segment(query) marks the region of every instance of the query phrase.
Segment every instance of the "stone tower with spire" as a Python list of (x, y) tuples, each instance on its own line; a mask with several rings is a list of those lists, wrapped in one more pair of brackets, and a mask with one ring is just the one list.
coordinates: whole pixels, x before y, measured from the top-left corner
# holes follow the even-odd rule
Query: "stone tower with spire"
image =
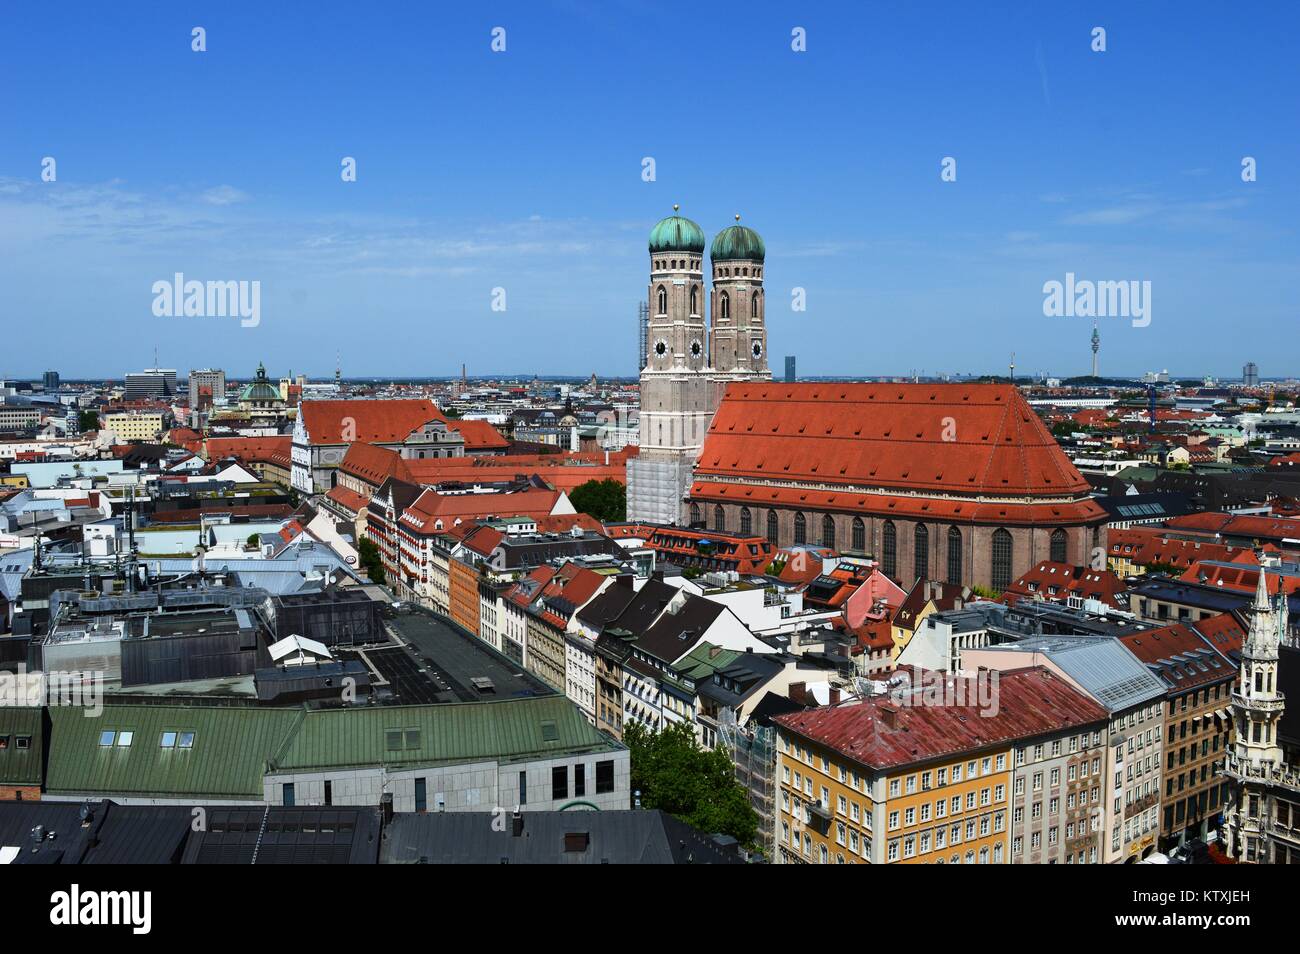
[[(1240, 862), (1281, 863), (1288, 854), (1293, 862), (1300, 863), (1300, 822), (1292, 813), (1300, 807), (1300, 775), (1287, 760), (1278, 734), (1286, 703), (1278, 682), (1281, 639), (1286, 625), (1285, 594), (1279, 585), (1280, 608), (1268, 596), (1266, 566), (1261, 564), (1255, 597), (1249, 611), (1249, 627), (1242, 650), (1238, 685), (1232, 696), (1234, 739), (1225, 761), (1224, 773), (1233, 783), (1225, 811), (1226, 851)], [(1282, 829), (1292, 832), (1288, 838)]]

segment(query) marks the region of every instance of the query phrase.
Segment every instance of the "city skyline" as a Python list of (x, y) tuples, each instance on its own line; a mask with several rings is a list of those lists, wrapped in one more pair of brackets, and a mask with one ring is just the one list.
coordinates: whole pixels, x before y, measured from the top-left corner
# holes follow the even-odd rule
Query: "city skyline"
[[(53, 366), (69, 378), (126, 373), (157, 345), (169, 366), (253, 367), (257, 360), (319, 376), (332, 373), (338, 350), (354, 375), (454, 376), (462, 363), (500, 373), (635, 375), (636, 312), (648, 229), (677, 202), (711, 237), (740, 215), (768, 239), (771, 353), (796, 352), (807, 377), (1005, 372), (1012, 349), (1023, 373), (1071, 377), (1089, 372), (1091, 319), (1044, 317), (1045, 282), (1151, 282), (1150, 324), (1102, 318), (1101, 375), (1235, 376), (1290, 313), (1288, 288), (1296, 276), (1295, 193), (1277, 172), (1300, 145), (1293, 129), (1275, 121), (1295, 100), (1283, 29), (1257, 37), (1250, 24), (1191, 17), (1181, 36), (1162, 29), (1172, 6), (1075, 12), (1023, 7), (1019, 20), (948, 10), (939, 33), (928, 5), (872, 17), (852, 9), (803, 16), (760, 4), (740, 22), (710, 9), (695, 13), (667, 66), (685, 71), (689, 93), (665, 115), (680, 78), (643, 50), (657, 23), (649, 8), (564, 6), (363, 18), (303, 25), (293, 13), (240, 7), (202, 15), (207, 51), (191, 50), (192, 13), (150, 8), (112, 19), (98, 10), (51, 23), (25, 12), (1, 46), (17, 94), (1, 116), (8, 135), (0, 146), (0, 274), (7, 314), (17, 318), (14, 352), (34, 357), (2, 373), (32, 377)], [(153, 285), (180, 272), (202, 281), (261, 282), (261, 322), (253, 328), (231, 319), (155, 317)], [(43, 330), (57, 320), (73, 337), (99, 339), (63, 359)], [(1300, 366), (1300, 349), (1282, 339), (1264, 365), (1278, 376)], [(717, 61), (723, 35), (727, 54), (748, 63), (740, 88), (713, 81), (732, 67)], [(89, 56), (97, 85), (61, 80), (84, 71)], [(356, 159), (357, 181), (341, 181), (342, 159)], [(1108, 30), (1105, 52), (1091, 49), (1096, 24)], [(43, 158), (56, 159), (57, 180), (41, 181)], [(1257, 181), (1243, 182), (1243, 157), (1257, 161)], [(491, 50), (496, 25), (506, 29), (504, 52)], [(791, 311), (794, 289), (804, 289), (807, 311)], [(794, 28), (806, 30), (806, 51), (792, 50)], [(955, 159), (956, 181), (942, 181), (944, 159)], [(713, 104), (732, 98), (746, 108), (719, 113)], [(496, 289), (505, 289), (505, 311), (492, 311)]]

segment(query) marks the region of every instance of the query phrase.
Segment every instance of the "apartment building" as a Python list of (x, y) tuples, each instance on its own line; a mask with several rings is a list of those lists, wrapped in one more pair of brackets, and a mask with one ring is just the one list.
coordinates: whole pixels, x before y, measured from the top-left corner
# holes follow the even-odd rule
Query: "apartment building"
[(1089, 769), (1100, 758), (1101, 781), (1080, 788), (1078, 795), (1087, 792), (1089, 810), (1098, 814), (1105, 836), (1102, 840), (1101, 863), (1121, 863), (1147, 857), (1156, 850), (1160, 824), (1165, 685), (1115, 637), (1059, 636), (1026, 637), (1018, 642), (962, 651), (962, 662), (967, 669), (983, 667), (1008, 672), (1030, 666), (1044, 666), (1104, 707), (1110, 717), (1102, 737), (1103, 753), (1089, 758)]
[(777, 717), (777, 754), (776, 863), (936, 863), (993, 864), (1011, 862), (1013, 791), (1018, 770), (1014, 763), (1020, 742), (1032, 744), (1101, 724), (1106, 713), (1084, 693), (1042, 666), (1001, 673), (997, 680), (996, 706), (971, 704), (976, 688), (950, 676), (943, 678), (944, 696), (937, 700), (918, 693), (898, 691)]
[[(1223, 652), (1241, 651), (1241, 634), (1238, 628), (1235, 643), (1216, 649), (1197, 628), (1215, 622), (1211, 620), (1188, 625), (1176, 625), (1122, 637), (1122, 643), (1165, 683), (1165, 748), (1162, 768), (1163, 800), (1159, 848), (1164, 852), (1183, 844), (1188, 838), (1204, 839), (1215, 826), (1213, 822), (1227, 801), (1229, 783), (1220, 773), (1231, 746), (1232, 726), (1230, 703), (1238, 668)], [(1231, 613), (1224, 616), (1235, 626)]]
[(1102, 742), (1106, 726), (1106, 711), (1095, 705), (1095, 722), (1025, 742), (1016, 747), (1012, 818), (1012, 862), (1018, 864), (1095, 864), (1101, 860), (1102, 815), (1092, 808), (1100, 804), (1104, 778), (1102, 772), (1105, 753)]
[(155, 442), (160, 439), (165, 426), (168, 415), (161, 411), (144, 411), (132, 410), (108, 414), (103, 417), (103, 429), (115, 433), (120, 442)]

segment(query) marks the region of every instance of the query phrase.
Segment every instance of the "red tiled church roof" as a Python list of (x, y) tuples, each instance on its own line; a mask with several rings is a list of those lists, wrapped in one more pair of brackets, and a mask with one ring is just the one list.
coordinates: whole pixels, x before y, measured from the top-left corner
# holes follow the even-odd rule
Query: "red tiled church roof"
[[(995, 523), (1063, 524), (1102, 520), (1104, 511), (1087, 496), (1091, 489), (1014, 386), (989, 384), (874, 384), (828, 382), (824, 383), (745, 383), (728, 386), (701, 451), (691, 498), (710, 501), (792, 506), (843, 512), (859, 511), (916, 518)], [(846, 485), (843, 491), (764, 486), (750, 482), (767, 480), (822, 485)], [(1030, 503), (977, 503), (974, 495), (1038, 498)], [(916, 493), (958, 495), (954, 500), (911, 495)]]

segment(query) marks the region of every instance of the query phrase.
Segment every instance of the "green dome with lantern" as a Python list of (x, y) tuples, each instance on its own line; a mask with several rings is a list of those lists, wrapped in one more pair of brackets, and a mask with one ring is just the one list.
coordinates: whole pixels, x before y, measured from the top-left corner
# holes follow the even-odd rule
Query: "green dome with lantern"
[[(711, 261), (751, 260), (765, 261), (765, 245), (760, 235), (752, 229), (736, 224), (720, 231), (713, 240), (710, 251)], [(740, 215), (735, 217), (739, 224)]]
[(279, 389), (269, 381), (264, 365), (259, 363), (255, 380), (243, 388), (240, 394), (239, 400), (241, 404), (262, 404), (282, 401)]
[[(703, 253), (706, 243), (705, 236), (699, 225), (690, 219), (675, 214), (659, 221), (652, 230), (649, 240), (649, 249), (650, 253), (669, 252), (684, 252)], [(674, 205), (674, 213), (678, 210), (680, 206)]]

